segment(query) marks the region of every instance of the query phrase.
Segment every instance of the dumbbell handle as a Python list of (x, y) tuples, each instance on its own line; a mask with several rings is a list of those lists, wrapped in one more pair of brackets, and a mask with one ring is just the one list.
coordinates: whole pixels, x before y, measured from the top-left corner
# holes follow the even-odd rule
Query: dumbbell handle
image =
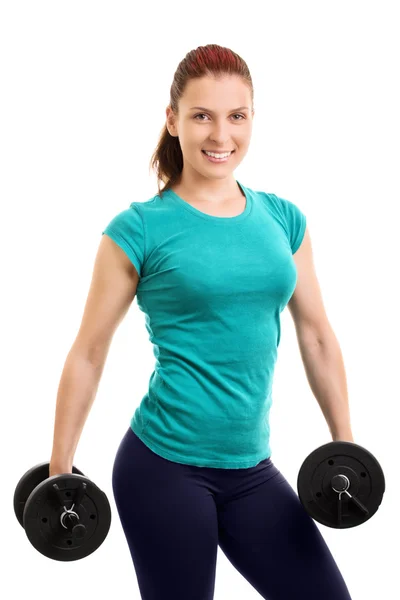
[(74, 505), (69, 509), (67, 509), (64, 505), (64, 512), (61, 514), (60, 518), (60, 522), (62, 526), (66, 529), (72, 530), (73, 527), (79, 522), (79, 518), (78, 514), (74, 511), (73, 512)]
[(79, 523), (79, 516), (73, 509), (75, 505), (80, 506), (82, 499), (86, 492), (87, 484), (81, 481), (76, 491), (74, 502), (71, 508), (67, 509), (64, 504), (64, 500), (62, 496), (62, 493), (57, 483), (54, 483), (52, 487), (64, 512), (60, 515), (60, 522), (63, 527), (71, 531), (75, 539), (82, 538), (86, 535), (86, 528), (83, 524)]
[(79, 523), (79, 517), (76, 512), (75, 513), (72, 509), (66, 510), (65, 508), (65, 512), (61, 515), (60, 520), (62, 526), (71, 531), (72, 534), (75, 539), (81, 539), (85, 537), (86, 533), (86, 527), (81, 523)]
[(339, 494), (338, 503), (338, 525), (341, 526), (342, 524), (342, 499), (341, 497), (343, 493), (346, 493), (355, 504), (363, 511), (365, 515), (368, 515), (369, 513), (368, 509), (360, 502), (356, 496), (352, 495), (347, 491), (350, 486), (350, 481), (344, 474), (340, 474), (335, 476), (332, 480), (332, 489)]

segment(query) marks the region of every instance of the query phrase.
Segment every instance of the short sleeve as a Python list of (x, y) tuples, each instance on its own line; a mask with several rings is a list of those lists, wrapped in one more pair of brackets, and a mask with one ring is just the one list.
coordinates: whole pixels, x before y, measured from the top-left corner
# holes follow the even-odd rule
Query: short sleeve
[(107, 234), (127, 255), (135, 267), (140, 277), (143, 276), (141, 272), (144, 260), (145, 245), (144, 228), (141, 216), (136, 206), (132, 203), (130, 207), (122, 211), (112, 218), (112, 219), (102, 232), (102, 234)]
[(293, 255), (298, 250), (304, 237), (306, 226), (306, 215), (300, 210), (296, 204), (288, 200), (275, 196), (278, 200), (280, 204), (287, 230), (288, 237)]

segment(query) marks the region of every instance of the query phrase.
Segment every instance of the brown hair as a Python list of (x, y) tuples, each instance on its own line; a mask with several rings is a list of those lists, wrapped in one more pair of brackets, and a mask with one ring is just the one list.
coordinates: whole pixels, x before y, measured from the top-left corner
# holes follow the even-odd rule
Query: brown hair
[[(192, 79), (210, 76), (219, 79), (225, 75), (239, 75), (250, 88), (253, 103), (254, 93), (252, 79), (246, 62), (237, 54), (228, 48), (213, 44), (200, 46), (186, 54), (185, 58), (180, 62), (175, 72), (173, 82), (170, 89), (170, 107), (178, 115), (178, 103), (184, 92), (188, 82)], [(178, 136), (171, 136), (165, 124), (161, 132), (157, 146), (150, 160), (150, 169), (156, 172), (157, 178), (158, 193), (161, 197), (162, 191), (166, 191), (174, 185), (179, 178), (183, 168), (183, 156)], [(165, 183), (164, 189), (160, 190), (160, 181)]]

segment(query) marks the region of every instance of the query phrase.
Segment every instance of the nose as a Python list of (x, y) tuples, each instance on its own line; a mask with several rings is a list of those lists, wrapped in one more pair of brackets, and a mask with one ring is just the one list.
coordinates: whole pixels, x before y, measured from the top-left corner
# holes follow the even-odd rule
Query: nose
[(227, 141), (231, 139), (228, 131), (230, 126), (224, 123), (217, 124), (213, 127), (213, 131), (210, 137), (210, 141), (219, 147), (227, 148), (231, 148), (232, 144)]
[[(212, 135), (209, 139), (209, 143), (208, 147), (211, 147), (223, 148), (226, 150), (233, 150), (234, 146), (230, 140), (229, 136), (217, 135)], [(206, 142), (204, 147), (207, 147), (207, 143)]]

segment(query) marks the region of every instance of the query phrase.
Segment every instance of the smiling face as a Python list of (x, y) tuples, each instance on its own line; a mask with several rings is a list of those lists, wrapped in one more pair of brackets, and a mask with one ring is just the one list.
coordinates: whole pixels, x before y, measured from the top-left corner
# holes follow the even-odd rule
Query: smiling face
[[(169, 105), (166, 110), (168, 131), (173, 136), (179, 137), (184, 163), (180, 182), (187, 189), (206, 190), (211, 187), (214, 191), (236, 185), (232, 174), (246, 155), (251, 139), (254, 112), (252, 108), (251, 91), (241, 78), (235, 75), (228, 75), (218, 80), (212, 77), (205, 77), (190, 80), (179, 103), (179, 114), (175, 115)], [(215, 152), (234, 151), (227, 160), (220, 162), (213, 162), (204, 154), (204, 150)]]

